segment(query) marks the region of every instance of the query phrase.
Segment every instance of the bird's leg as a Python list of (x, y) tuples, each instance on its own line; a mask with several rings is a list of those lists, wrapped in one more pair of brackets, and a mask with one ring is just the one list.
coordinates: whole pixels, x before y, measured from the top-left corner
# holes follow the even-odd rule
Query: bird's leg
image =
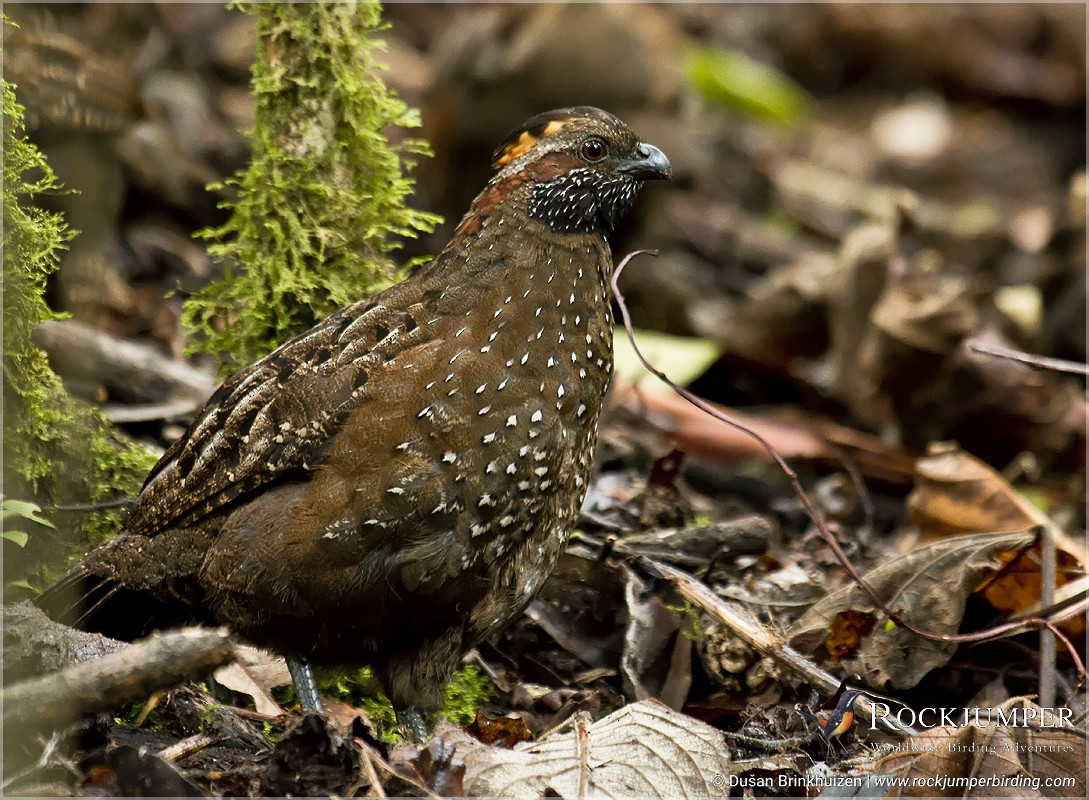
[(420, 710), (413, 708), (395, 709), (397, 722), (411, 741), (422, 744), (427, 741), (428, 735), (424, 717)]
[(306, 714), (323, 714), (323, 708), (318, 693), (317, 684), (311, 666), (307, 660), (301, 656), (287, 655), (285, 659), (294, 684), (302, 711)]

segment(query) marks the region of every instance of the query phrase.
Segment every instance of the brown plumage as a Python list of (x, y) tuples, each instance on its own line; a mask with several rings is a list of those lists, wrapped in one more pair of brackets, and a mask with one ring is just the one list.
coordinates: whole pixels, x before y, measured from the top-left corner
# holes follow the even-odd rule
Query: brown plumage
[[(448, 245), (430, 264), (389, 290), (343, 309), (225, 382), (188, 430), (153, 469), (117, 540), (85, 557), (70, 581), (90, 591), (81, 627), (136, 636), (150, 625), (193, 618), (224, 622), (248, 640), (288, 655), (297, 684), (309, 676), (304, 664), (372, 664), (397, 709), (432, 712), (463, 653), (519, 615), (544, 582), (564, 544), (587, 488), (601, 405), (612, 367), (612, 324), (608, 283), (613, 265), (606, 235), (631, 205), (642, 180), (669, 177), (669, 162), (611, 114), (580, 106), (538, 115), (508, 137), (493, 158), (499, 172), (475, 200)], [(119, 608), (118, 597), (143, 595)], [(304, 705), (312, 692), (300, 685)]]

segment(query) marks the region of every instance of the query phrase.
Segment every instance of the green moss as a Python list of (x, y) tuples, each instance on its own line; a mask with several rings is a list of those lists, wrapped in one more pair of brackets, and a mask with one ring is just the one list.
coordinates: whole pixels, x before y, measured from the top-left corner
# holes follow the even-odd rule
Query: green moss
[(432, 230), (440, 218), (405, 206), (414, 182), (407, 176), (416, 158), (429, 152), (425, 142), (408, 137), (391, 144), (389, 132), (418, 126), (419, 118), (383, 84), (374, 55), (382, 25), (380, 3), (372, 2), (237, 5), (256, 18), (258, 49), (252, 72), (256, 111), (250, 165), (228, 182), (238, 193), (226, 224), (200, 233), (214, 242), (208, 249), (225, 270), (225, 278), (213, 283), (186, 302), (183, 322), (197, 337), (193, 348), (220, 356), (225, 373), (247, 364), (336, 310), (391, 283), (399, 270), (390, 255), (398, 246), (396, 239)]
[(676, 604), (665, 603), (667, 609), (680, 615), (685, 618), (685, 623), (681, 629), (682, 635), (694, 642), (698, 641), (705, 635), (701, 623), (701, 611), (689, 600), (685, 599), (681, 602)]
[(489, 701), (493, 693), (492, 682), (473, 665), (466, 665), (458, 671), (446, 689), (443, 708), (441, 714), (456, 725), (463, 727), (470, 724), (475, 720), (477, 711)]
[(113, 717), (114, 722), (121, 727), (136, 728), (147, 731), (159, 733), (166, 733), (178, 736), (183, 735), (178, 731), (173, 730), (163, 715), (157, 709), (153, 709), (142, 719), (147, 703), (136, 703), (124, 709), (120, 714)]
[[(337, 699), (355, 708), (362, 709), (381, 732), (384, 739), (391, 742), (399, 741), (401, 737), (396, 728), (396, 715), (391, 703), (369, 666), (360, 669), (337, 673), (323, 674), (319, 680), (319, 689), (321, 693)], [(468, 725), (475, 719), (477, 710), (491, 698), (493, 690), (490, 680), (473, 665), (466, 665), (458, 670), (445, 690), (443, 706), (439, 713), (447, 719), (460, 726)]]
[[(4, 490), (7, 497), (34, 502), (48, 513), (57, 504), (87, 503), (121, 495), (135, 495), (156, 457), (114, 433), (111, 425), (91, 407), (70, 397), (48, 364), (45, 354), (31, 342), (31, 332), (40, 321), (56, 318), (43, 299), (47, 278), (58, 266), (60, 254), (75, 233), (66, 227), (61, 215), (40, 209), (34, 202), (41, 195), (63, 191), (44, 157), (23, 133), (23, 111), (10, 84), (3, 83), (3, 111), (6, 123), (3, 134), (3, 380)], [(116, 533), (118, 512), (111, 511), (83, 516), (74, 528), (70, 520), (58, 534), (41, 530), (29, 537), (25, 546), (13, 554), (8, 548), (4, 564), (5, 584), (38, 587), (53, 581), (73, 551), (86, 548), (79, 533), (98, 539)]]

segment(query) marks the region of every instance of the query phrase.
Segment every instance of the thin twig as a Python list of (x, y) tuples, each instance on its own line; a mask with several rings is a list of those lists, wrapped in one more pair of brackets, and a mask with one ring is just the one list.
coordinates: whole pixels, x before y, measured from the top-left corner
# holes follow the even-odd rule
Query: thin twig
[(1043, 627), (1052, 631), (1064, 644), (1075, 664), (1080, 678), (1085, 676), (1084, 664), (1071, 641), (1048, 620), (1037, 618), (1000, 624), (979, 632), (964, 634), (938, 634), (922, 630), (903, 619), (901, 614), (891, 609), (854, 567), (803, 487), (796, 473), (773, 446), (762, 436), (729, 417), (701, 398), (676, 384), (647, 360), (637, 345), (629, 311), (617, 284), (622, 272), (631, 259), (641, 254), (658, 255), (655, 250), (637, 250), (627, 254), (615, 268), (611, 282), (611, 290), (620, 310), (625, 330), (637, 357), (644, 367), (690, 403), (722, 422), (752, 437), (758, 442), (787, 477), (802, 506), (850, 577), (876, 607), (886, 614), (892, 622), (916, 635), (929, 640), (956, 643), (984, 641), (1009, 632), (1022, 630), (1028, 627)]
[(159, 751), (157, 755), (162, 760), (168, 762), (175, 762), (201, 751), (219, 741), (222, 737), (218, 735), (209, 733), (199, 733), (181, 740)]
[(1085, 376), (1089, 376), (1089, 365), (1057, 358), (1035, 355), (999, 344), (991, 343), (986, 344), (978, 341), (968, 341), (968, 349), (976, 353), (1015, 361), (1044, 369)]
[(354, 740), (361, 753), (363, 770), (369, 782), (374, 795), (380, 798), (388, 798), (375, 767), (374, 760), (377, 756), (367, 744), (361, 739), (357, 737)]
[[(1054, 632), (1044, 627), (1040, 632), (1039, 646), (1040, 650), (1039, 663), (1039, 693), (1038, 702), (1042, 708), (1053, 708), (1056, 694), (1056, 676), (1055, 667), (1056, 657)], [(1055, 539), (1049, 526), (1040, 526), (1041, 554), (1041, 591), (1040, 604), (1046, 609), (1054, 603), (1057, 566), (1057, 556)]]
[(584, 711), (578, 711), (575, 716), (576, 740), (578, 752), (577, 756), (579, 769), (577, 796), (580, 800), (584, 800), (588, 796), (590, 773), (589, 730), (589, 714)]

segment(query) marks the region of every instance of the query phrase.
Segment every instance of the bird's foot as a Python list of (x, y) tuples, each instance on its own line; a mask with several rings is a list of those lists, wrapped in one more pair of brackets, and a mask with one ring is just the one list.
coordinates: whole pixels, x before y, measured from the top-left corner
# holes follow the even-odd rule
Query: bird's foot
[(428, 740), (429, 735), (423, 714), (416, 708), (396, 709), (397, 723), (409, 740), (421, 744)]

